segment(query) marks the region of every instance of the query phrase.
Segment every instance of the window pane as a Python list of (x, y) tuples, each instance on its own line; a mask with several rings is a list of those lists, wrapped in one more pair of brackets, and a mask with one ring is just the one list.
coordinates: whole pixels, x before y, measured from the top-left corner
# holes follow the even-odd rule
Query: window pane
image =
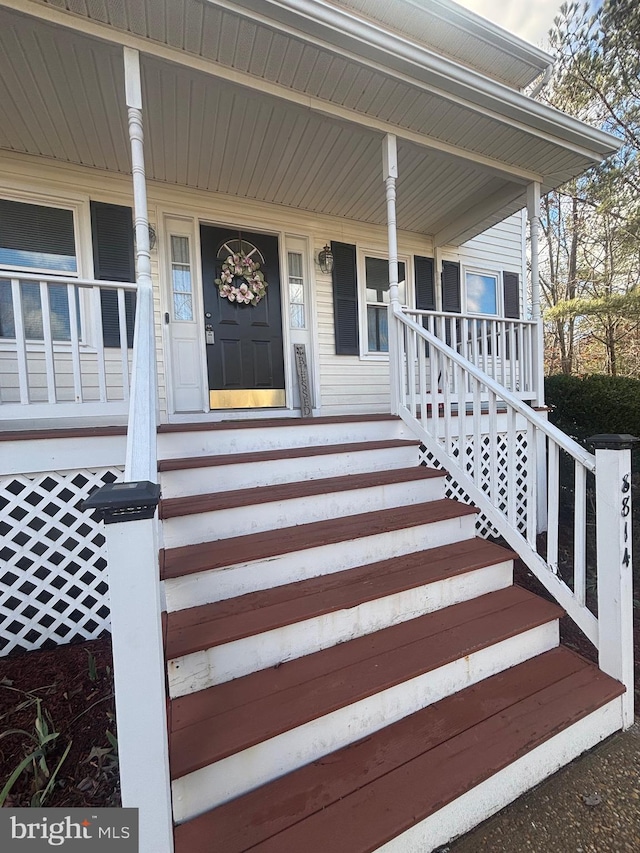
[(191, 293), (191, 276), (189, 268), (179, 267), (174, 266), (172, 270), (173, 286), (173, 291), (184, 293)]
[[(379, 258), (365, 257), (366, 286), (366, 300), (370, 303), (388, 304), (390, 300), (389, 291), (389, 269), (388, 260)], [(399, 293), (400, 302), (405, 302), (406, 286), (405, 277), (406, 279), (405, 265), (402, 261), (398, 263)]]
[(177, 320), (184, 320), (188, 321), (193, 319), (193, 314), (192, 297), (190, 294), (178, 293), (174, 293), (174, 318)]
[(0, 281), (0, 337), (11, 338), (15, 338), (15, 329), (13, 311), (11, 288), (10, 282), (6, 281)]
[(173, 263), (176, 263), (188, 265), (190, 264), (189, 251), (189, 244), (188, 237), (184, 236), (177, 236), (173, 235), (171, 238), (171, 258)]
[(171, 235), (172, 284), (173, 296), (173, 318), (177, 321), (193, 321), (192, 281), (190, 263), (189, 240), (188, 236)]
[(299, 253), (288, 252), (289, 273), (290, 277), (301, 278), (303, 277), (302, 264), (302, 255)]
[(489, 314), (497, 314), (497, 277), (493, 275), (466, 272), (467, 308), (470, 313)]
[(0, 264), (11, 267), (49, 270), (55, 272), (77, 272), (73, 217), (73, 211), (0, 199)]
[(388, 352), (388, 316), (386, 307), (371, 306), (367, 306), (368, 342), (368, 348), (369, 352)]
[(292, 304), (290, 306), (290, 320), (291, 328), (296, 329), (301, 329), (305, 328), (305, 315), (304, 306), (300, 304)]

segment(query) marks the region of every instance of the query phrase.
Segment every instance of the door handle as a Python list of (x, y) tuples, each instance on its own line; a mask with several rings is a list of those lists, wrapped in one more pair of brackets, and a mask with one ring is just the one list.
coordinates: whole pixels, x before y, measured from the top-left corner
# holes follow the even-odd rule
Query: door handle
[(164, 316), (164, 320), (165, 324), (169, 324), (170, 322), (170, 317), (169, 312), (165, 312)]

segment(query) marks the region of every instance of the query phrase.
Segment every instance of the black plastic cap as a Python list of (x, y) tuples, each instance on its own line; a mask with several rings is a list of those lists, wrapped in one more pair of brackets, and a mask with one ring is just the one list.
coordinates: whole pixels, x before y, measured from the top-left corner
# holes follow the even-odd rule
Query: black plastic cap
[(604, 449), (621, 450), (632, 449), (640, 442), (640, 438), (627, 434), (597, 434), (586, 439), (594, 446), (596, 450)]
[(134, 482), (114, 483), (105, 485), (93, 492), (82, 504), (83, 508), (93, 510), (106, 524), (153, 518), (160, 499), (160, 485), (149, 481)]

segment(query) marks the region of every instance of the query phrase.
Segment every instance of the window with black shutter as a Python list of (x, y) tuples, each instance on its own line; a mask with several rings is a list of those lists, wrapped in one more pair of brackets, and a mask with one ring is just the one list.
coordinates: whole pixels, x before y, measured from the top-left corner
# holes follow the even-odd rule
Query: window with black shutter
[[(132, 209), (128, 207), (91, 201), (91, 218), (93, 245), (94, 273), (96, 280), (135, 282), (135, 269)], [(104, 347), (120, 347), (120, 330), (117, 294), (116, 290), (101, 290), (101, 307)], [(132, 347), (135, 313), (135, 294), (127, 291), (125, 298), (127, 345)]]
[(442, 310), (446, 312), (461, 313), (460, 272), (460, 263), (448, 261), (443, 261), (441, 278), (442, 282)]
[[(78, 272), (75, 238), (74, 215), (71, 209), (0, 199), (0, 269), (17, 272), (42, 273), (48, 276), (76, 276)], [(24, 332), (27, 340), (43, 340), (43, 324), (40, 286), (38, 282), (21, 281), (20, 286)], [(51, 283), (47, 288), (52, 339), (56, 341), (70, 341), (70, 320), (67, 285)], [(15, 338), (15, 322), (10, 280), (3, 278), (0, 282), (0, 338)]]
[(358, 296), (356, 262), (356, 249), (355, 245), (331, 241), (331, 245), (334, 261), (332, 276), (333, 287), (335, 341), (335, 350), (337, 355), (359, 355), (358, 308)]
[(520, 319), (520, 295), (519, 274), (505, 271), (503, 274), (504, 315), (506, 318)]

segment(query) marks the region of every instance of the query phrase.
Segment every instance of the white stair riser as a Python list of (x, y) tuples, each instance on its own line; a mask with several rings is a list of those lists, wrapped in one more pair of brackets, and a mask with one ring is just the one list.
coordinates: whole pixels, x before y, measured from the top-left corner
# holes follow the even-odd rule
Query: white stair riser
[[(167, 606), (170, 611), (192, 607), (339, 571), (472, 538), (475, 533), (475, 515), (467, 515), (334, 543), (245, 563), (170, 579), (165, 582)], [(215, 554), (215, 542), (211, 551)]]
[(167, 519), (163, 523), (164, 548), (178, 547), (218, 539), (224, 539), (314, 522), (405, 506), (440, 499), (444, 493), (444, 477), (432, 478), (321, 494), (207, 512)]
[(414, 618), (512, 585), (512, 560), (363, 603), (351, 609), (344, 609), (232, 642), (175, 659), (168, 664), (168, 675), (171, 698), (184, 695), (348, 641)]
[(394, 448), (354, 451), (253, 462), (249, 460), (232, 464), (162, 472), (160, 476), (163, 497), (167, 498), (226, 491), (331, 477), (385, 470), (410, 468), (418, 465), (418, 446), (402, 446)]
[(619, 730), (622, 724), (621, 698), (617, 698), (559, 733), (397, 837), (377, 849), (377, 853), (430, 853), (472, 829), (589, 749)]
[(389, 420), (336, 423), (316, 423), (312, 421), (303, 425), (294, 419), (283, 419), (282, 424), (275, 427), (261, 427), (258, 421), (254, 427), (163, 433), (158, 434), (158, 445), (159, 459), (169, 459), (217, 454), (252, 453), (258, 448), (262, 451), (298, 447), (368, 441), (416, 438), (401, 421)]
[(558, 644), (558, 624), (554, 621), (501, 642), (329, 714), (178, 779), (172, 783), (175, 821), (182, 822), (373, 733), (412, 713), (485, 678), (551, 649)]

